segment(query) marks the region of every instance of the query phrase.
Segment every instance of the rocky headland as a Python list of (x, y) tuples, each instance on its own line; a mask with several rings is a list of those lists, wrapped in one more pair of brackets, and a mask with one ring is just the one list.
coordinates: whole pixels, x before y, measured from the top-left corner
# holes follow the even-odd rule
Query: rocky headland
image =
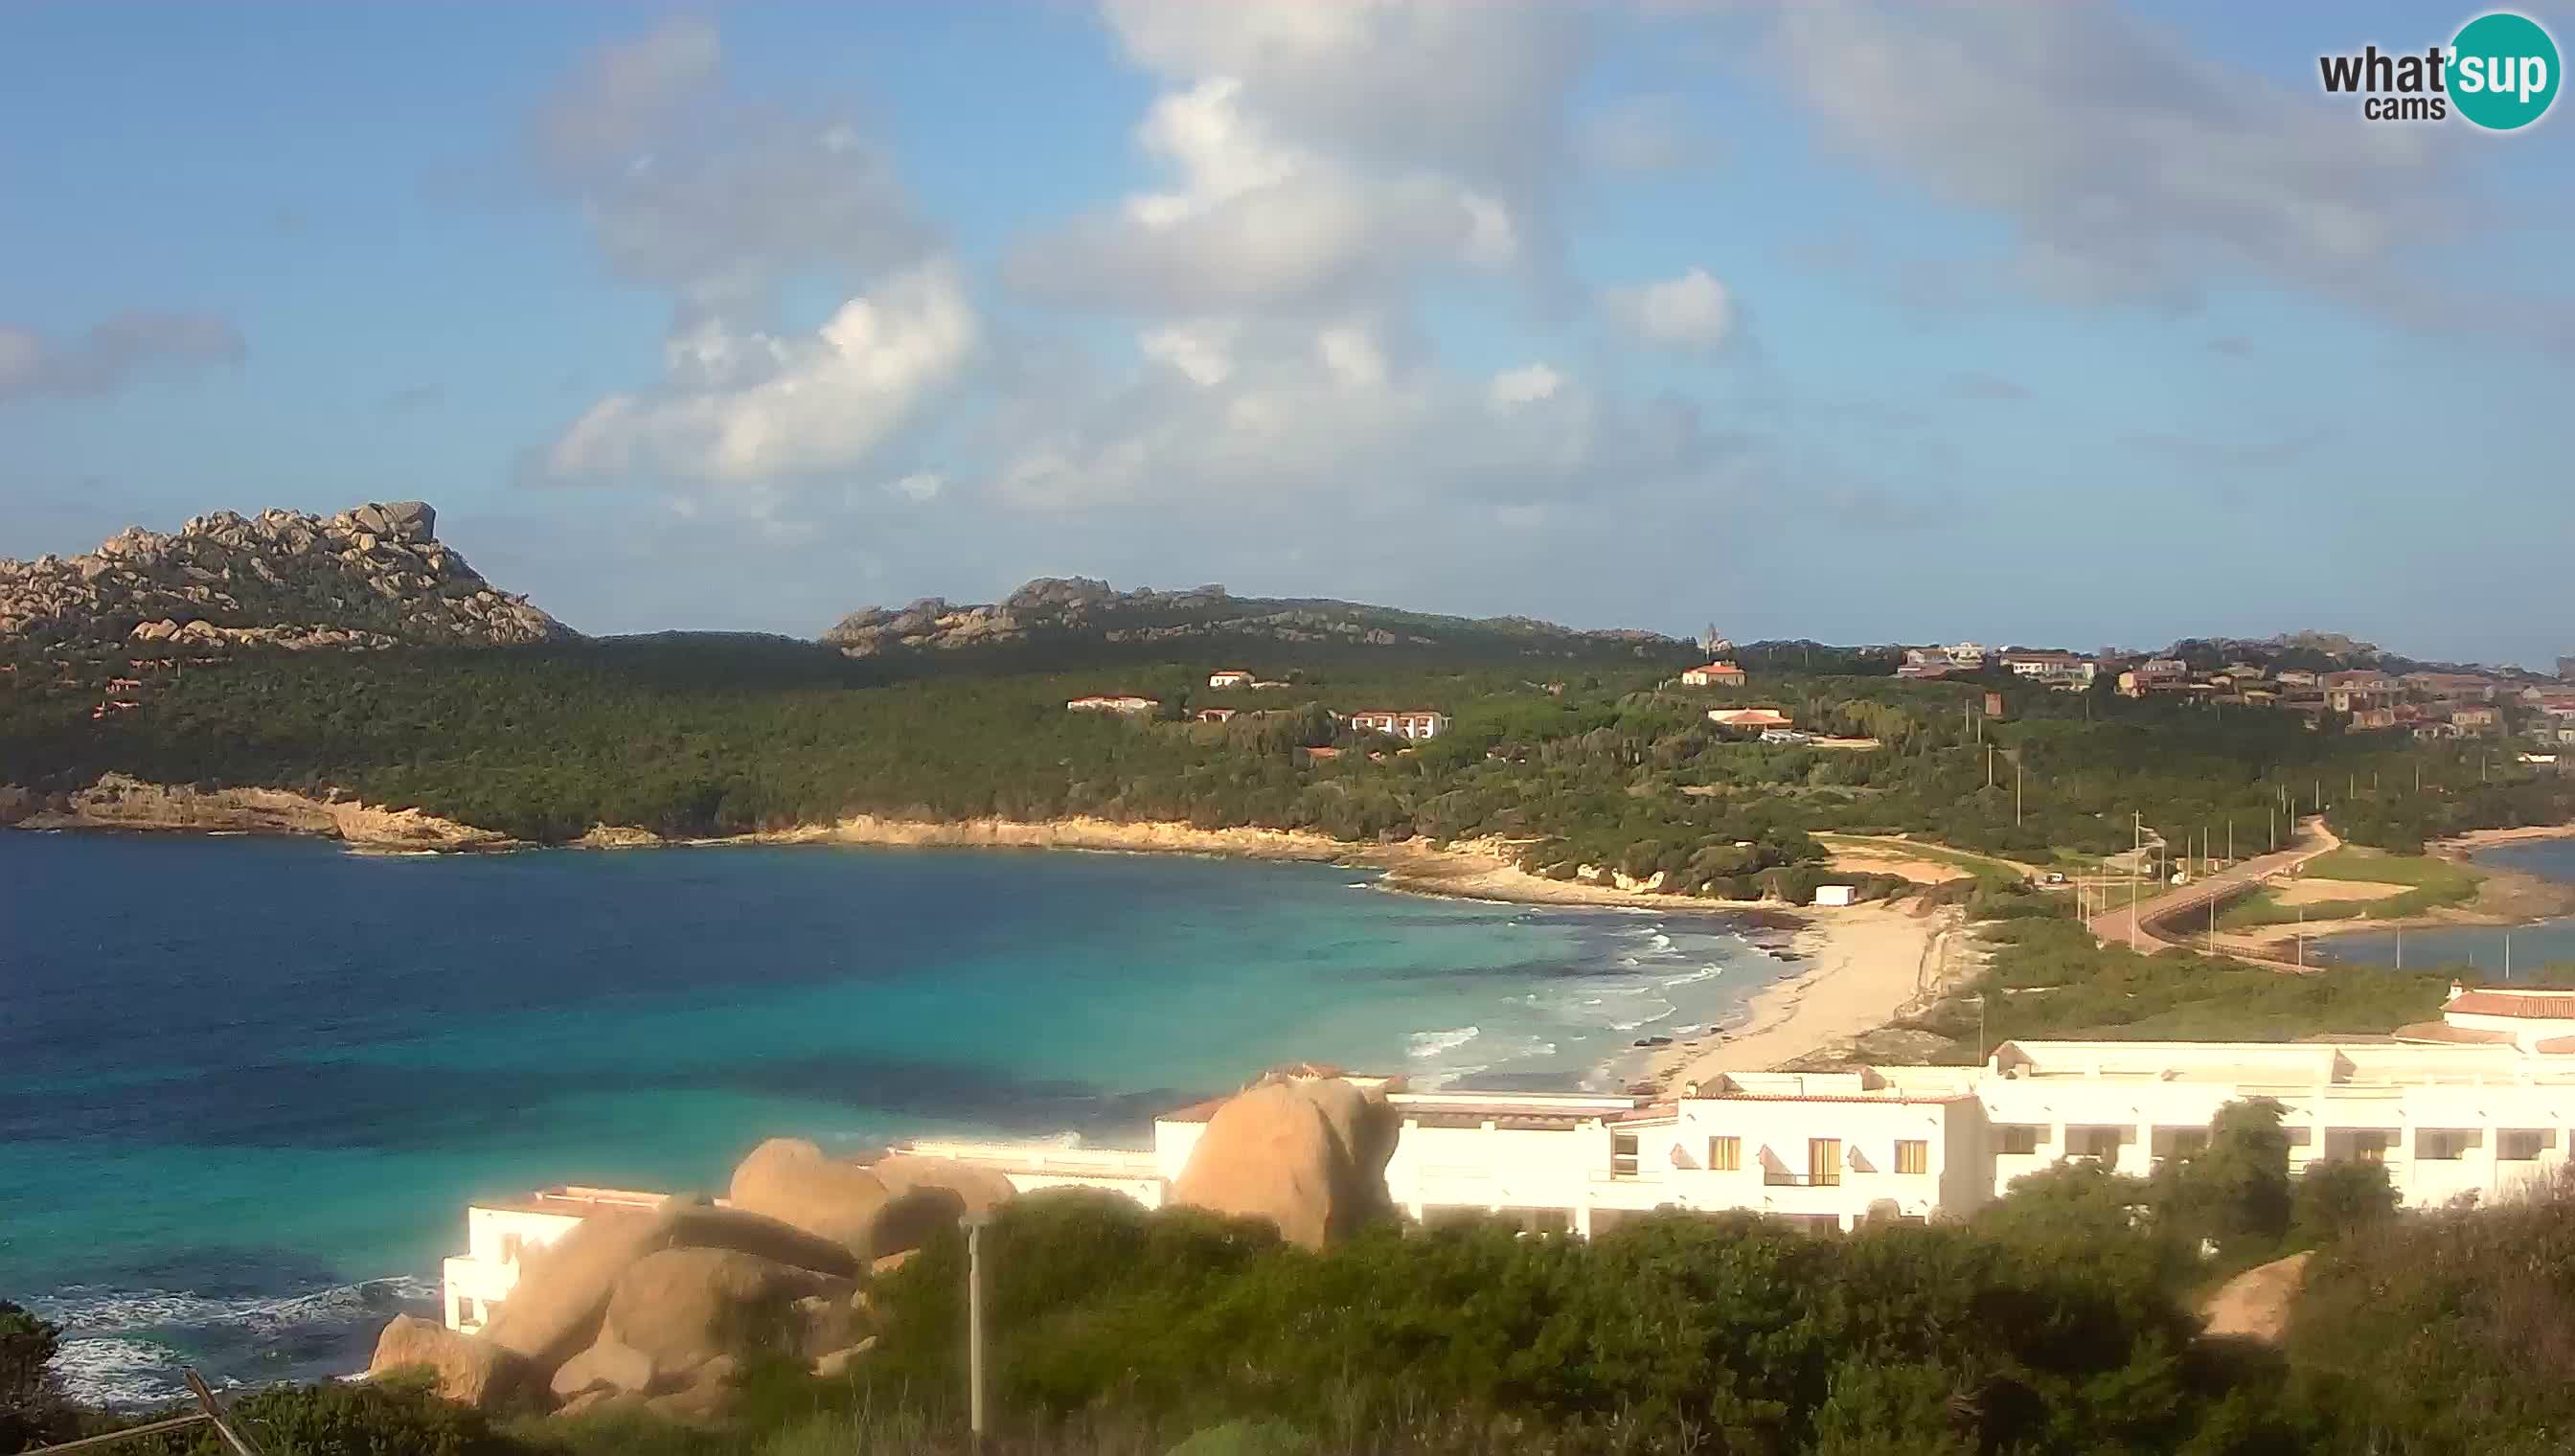
[(514, 646), (564, 640), (577, 635), (523, 597), (498, 591), (435, 536), (436, 512), (422, 502), (372, 503), (325, 518), (274, 509), (248, 518), (227, 511), (190, 519), (174, 534), (130, 528), (83, 555), (0, 562), (0, 648), (15, 644), (43, 651), (162, 646), (197, 651), (260, 647), (294, 650), (367, 650), (398, 646)]
[(1076, 639), (1116, 645), (1156, 645), (1176, 643), (1333, 645), (1379, 648), (1470, 648), (1524, 656), (1655, 655), (1682, 646), (1657, 634), (1628, 631), (1577, 631), (1523, 618), (1470, 619), (1419, 614), (1332, 600), (1237, 598), (1218, 584), (1176, 591), (1141, 589), (1120, 592), (1103, 581), (1076, 577), (1032, 580), (999, 604), (958, 604), (943, 598), (923, 598), (901, 608), (872, 607), (845, 617), (820, 638), (856, 658), (895, 652), (948, 652)]

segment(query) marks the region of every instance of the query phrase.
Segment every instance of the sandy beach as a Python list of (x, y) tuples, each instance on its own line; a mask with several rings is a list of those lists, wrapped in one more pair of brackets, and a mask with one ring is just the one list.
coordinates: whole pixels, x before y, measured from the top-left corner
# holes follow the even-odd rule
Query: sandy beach
[(2532, 825), (2474, 830), (2445, 838), (2432, 847), (2437, 852), (2454, 852), (2462, 854), (2499, 844), (2539, 839), (2575, 837), (2575, 822), (2551, 825)]
[(1923, 912), (1919, 906), (1875, 904), (1806, 912), (1793, 945), (1809, 959), (1802, 970), (1754, 995), (1744, 1024), (1659, 1049), (1648, 1063), (1646, 1079), (1673, 1090), (1723, 1071), (1763, 1070), (1876, 1028), (1931, 999), (1964, 971), (1962, 913), (1953, 906)]

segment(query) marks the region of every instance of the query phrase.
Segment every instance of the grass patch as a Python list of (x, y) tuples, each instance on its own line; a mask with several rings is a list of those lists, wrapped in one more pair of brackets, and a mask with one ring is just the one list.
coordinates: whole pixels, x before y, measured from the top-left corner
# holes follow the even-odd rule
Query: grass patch
[(2393, 920), (2420, 914), (2436, 907), (2467, 902), (2475, 897), (2481, 874), (2450, 860), (2428, 855), (2400, 855), (2377, 849), (2347, 845), (2309, 860), (2302, 871), (2304, 878), (2413, 886), (2403, 893), (2370, 899), (2308, 901), (2302, 905), (2282, 904), (2269, 889), (2255, 891), (2219, 914), (2219, 928), (2232, 929), (2290, 923), (2297, 920), (2322, 921), (2341, 919)]
[(1984, 1029), (1987, 1047), (2008, 1038), (2289, 1040), (2320, 1033), (2374, 1033), (2437, 1016), (2448, 983), (2444, 974), (2351, 967), (2313, 975), (2286, 974), (2179, 949), (2144, 956), (2119, 945), (2098, 945), (2080, 924), (2061, 919), (2022, 919), (1980, 926), (1993, 951), (1988, 969), (1967, 989), (1909, 1024), (1960, 1043), (1955, 1059), (1965, 1061), (1979, 1031), (1974, 993), (1986, 993)]

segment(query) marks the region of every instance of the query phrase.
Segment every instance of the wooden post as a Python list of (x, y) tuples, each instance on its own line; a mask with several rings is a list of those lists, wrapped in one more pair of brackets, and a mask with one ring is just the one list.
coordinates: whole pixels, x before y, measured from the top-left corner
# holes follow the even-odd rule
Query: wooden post
[(192, 1367), (182, 1367), (183, 1379), (223, 1441), (236, 1456), (262, 1456), (259, 1448), (240, 1431), (216, 1396)]

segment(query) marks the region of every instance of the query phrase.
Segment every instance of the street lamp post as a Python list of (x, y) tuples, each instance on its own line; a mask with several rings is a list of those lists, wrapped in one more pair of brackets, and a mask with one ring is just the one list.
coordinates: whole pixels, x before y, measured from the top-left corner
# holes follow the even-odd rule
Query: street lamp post
[(970, 1387), (970, 1439), (973, 1450), (983, 1451), (986, 1437), (986, 1387), (984, 1309), (981, 1252), (982, 1234), (991, 1222), (989, 1210), (970, 1210), (961, 1216), (960, 1225), (966, 1231), (968, 1264), (968, 1375)]

